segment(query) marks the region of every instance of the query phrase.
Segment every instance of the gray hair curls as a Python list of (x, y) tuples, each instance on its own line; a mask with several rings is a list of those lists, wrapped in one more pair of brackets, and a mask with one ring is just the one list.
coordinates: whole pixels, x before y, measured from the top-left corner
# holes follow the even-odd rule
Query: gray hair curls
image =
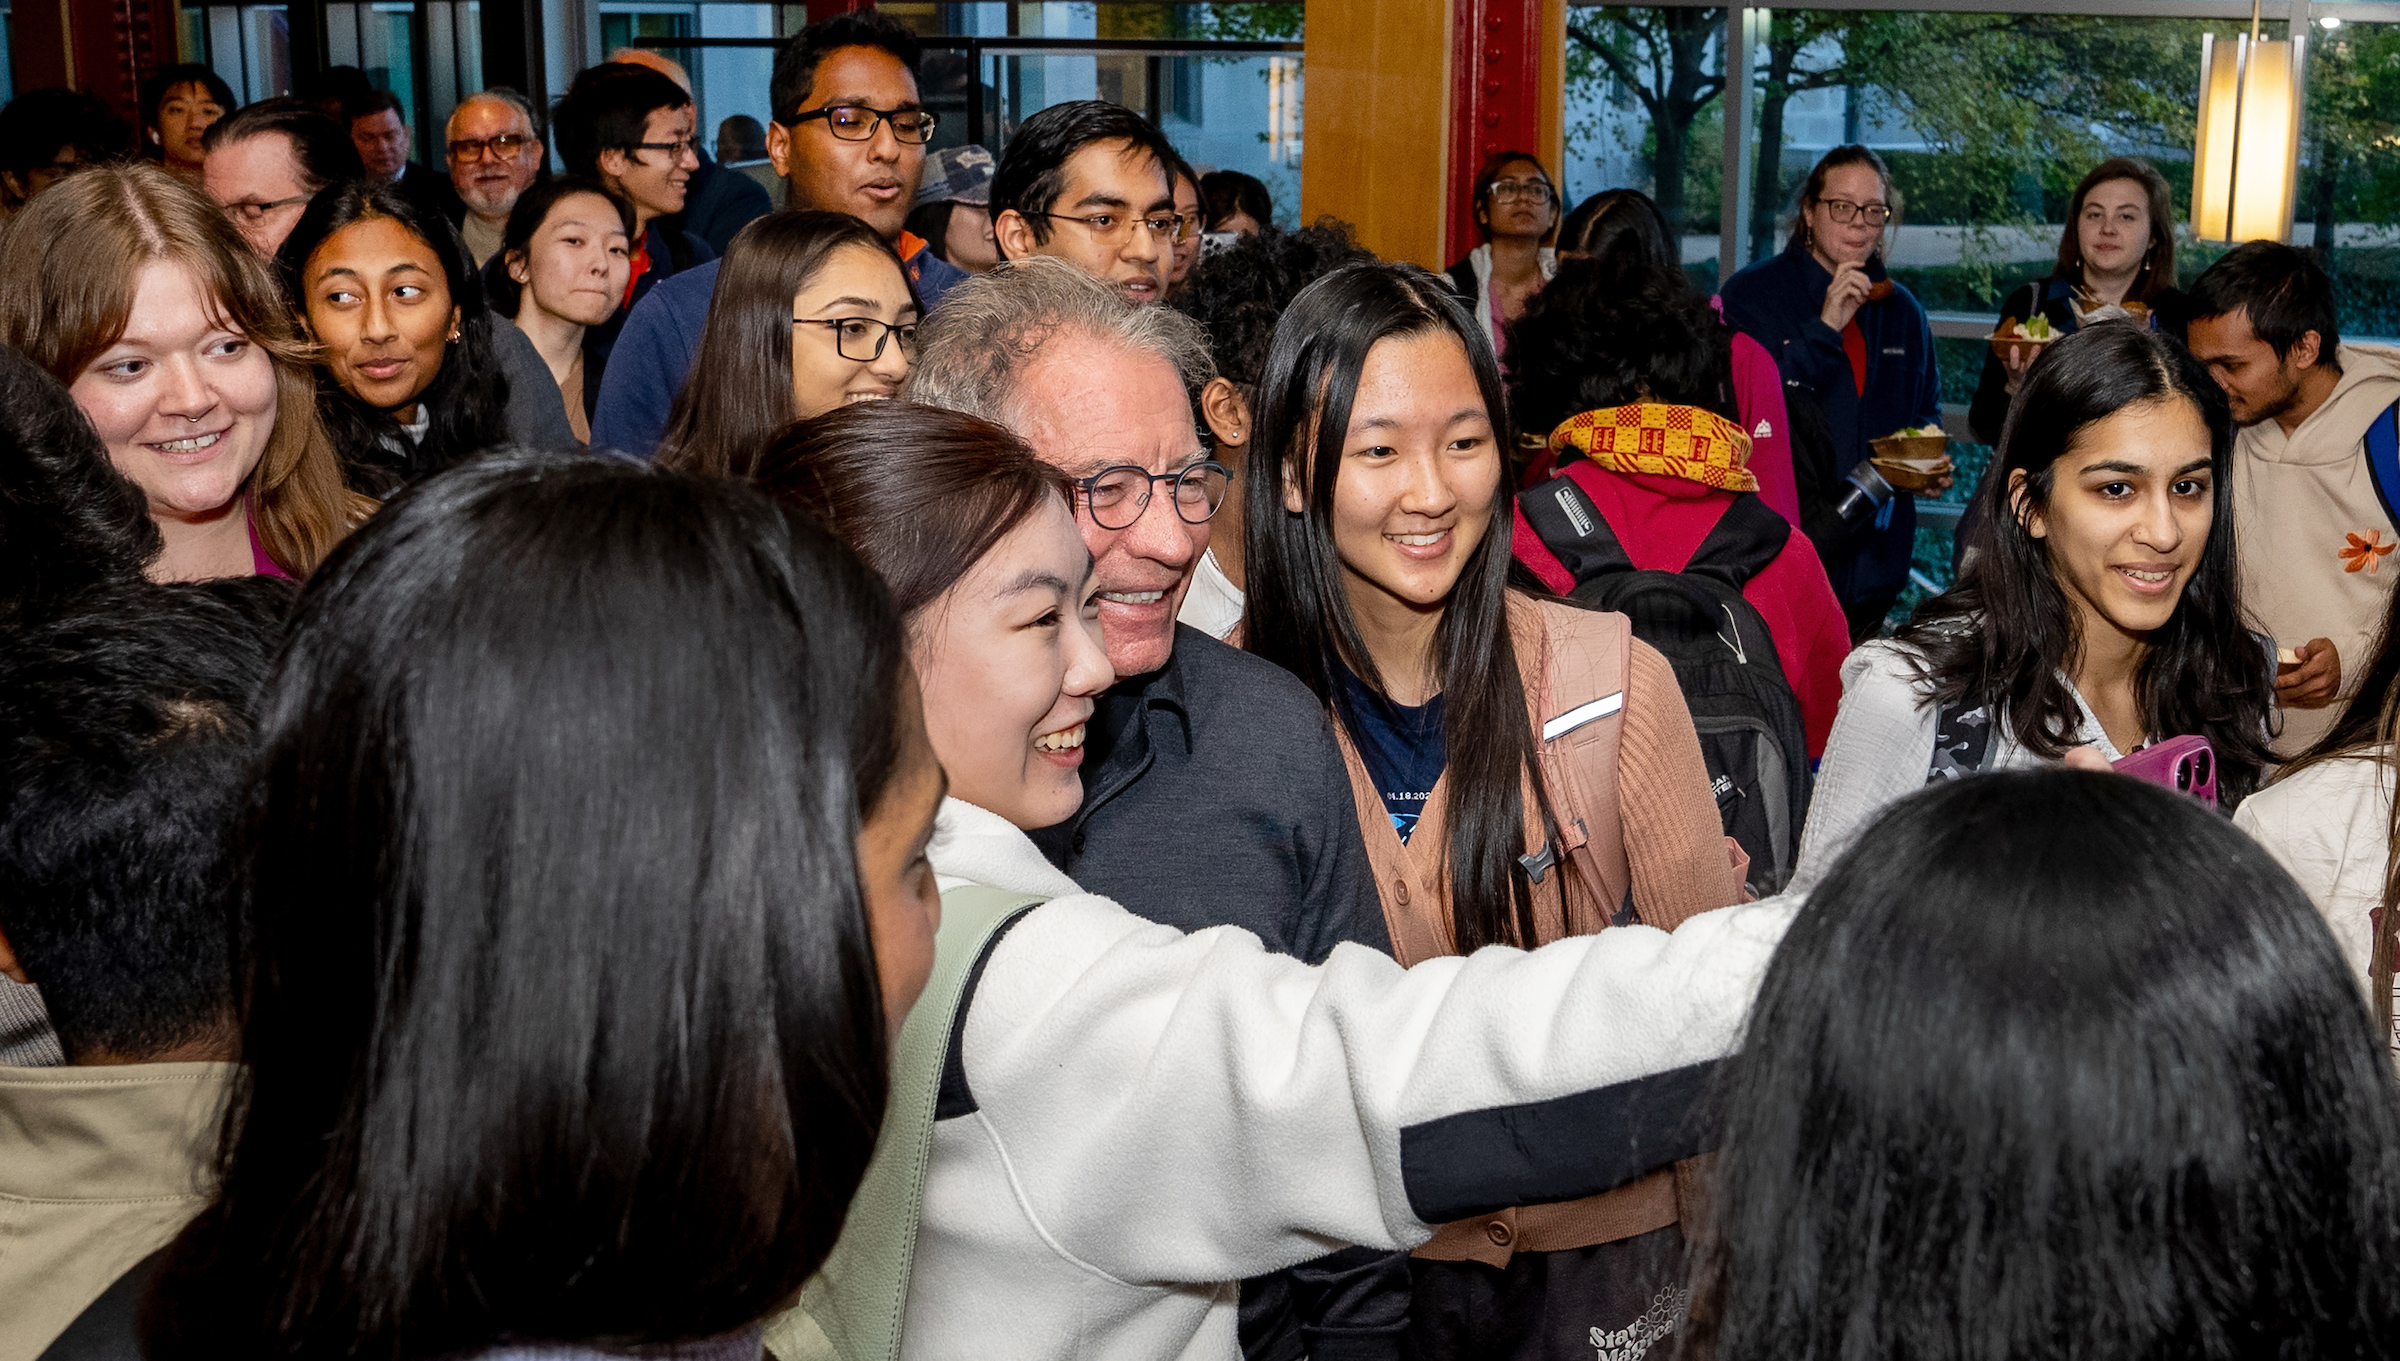
[(1205, 333), (1193, 320), (1163, 305), (1138, 306), (1127, 302), (1116, 288), (1061, 259), (1037, 256), (1004, 265), (954, 286), (921, 328), (920, 350), (904, 394), (911, 401), (968, 413), (1014, 429), (1021, 375), (1051, 337), (1065, 332), (1099, 337), (1134, 353), (1155, 356), (1173, 366), (1188, 393), (1195, 393), (1217, 375)]

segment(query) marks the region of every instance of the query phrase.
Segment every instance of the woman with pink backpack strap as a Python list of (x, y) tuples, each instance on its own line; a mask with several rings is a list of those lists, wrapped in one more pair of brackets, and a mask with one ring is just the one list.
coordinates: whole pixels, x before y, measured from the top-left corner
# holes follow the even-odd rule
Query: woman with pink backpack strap
[[(1666, 660), (1632, 636), (1626, 620), (1511, 585), (1509, 443), (1499, 367), (1481, 330), (1435, 277), (1404, 264), (1347, 266), (1305, 290), (1281, 319), (1264, 372), (1247, 479), (1245, 646), (1296, 673), (1332, 710), (1396, 955), (1405, 964), (1497, 943), (1528, 946), (1636, 921), (1661, 927), (1742, 898), (1745, 860), (1724, 834), (1693, 724)], [(1548, 1356), (1613, 1335), (1658, 1337), (1680, 1325), (1683, 1303), (1678, 1176), (1665, 1169), (1612, 1192), (1567, 1204), (1500, 1211), (1447, 1225), (1413, 1256), (1412, 1346), (1423, 1355)]]

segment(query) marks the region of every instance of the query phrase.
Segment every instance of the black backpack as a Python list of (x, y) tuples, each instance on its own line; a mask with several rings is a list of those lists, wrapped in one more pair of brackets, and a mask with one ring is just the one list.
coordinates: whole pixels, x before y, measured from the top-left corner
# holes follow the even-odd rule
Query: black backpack
[(1794, 867), (1811, 784), (1804, 722), (1764, 619), (1740, 592), (1749, 579), (1779, 556), (1792, 531), (1788, 522), (1753, 493), (1738, 494), (1681, 571), (1638, 570), (1596, 506), (1568, 474), (1520, 494), (1518, 504), (1527, 521), (1576, 581), (1571, 597), (1628, 616), (1634, 635), (1660, 652), (1671, 664), (1693, 720), (1725, 829), (1750, 855), (1749, 888), (1761, 897), (1780, 891)]

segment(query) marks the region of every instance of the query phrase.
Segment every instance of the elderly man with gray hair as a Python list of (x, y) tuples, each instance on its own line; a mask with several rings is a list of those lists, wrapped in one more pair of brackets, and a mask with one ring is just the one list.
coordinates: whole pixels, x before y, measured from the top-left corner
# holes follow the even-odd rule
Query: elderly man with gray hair
[(1229, 923), (1249, 928), (1271, 947), (1315, 963), (1343, 939), (1389, 948), (1341, 759), (1316, 699), (1285, 671), (1176, 622), (1177, 611), (1210, 535), (1227, 479), (1197, 435), (1188, 394), (1214, 377), (1206, 338), (1193, 321), (1166, 308), (1130, 306), (1116, 289), (1061, 260), (1035, 256), (958, 284), (921, 330), (920, 352), (905, 394), (910, 400), (979, 415), (1015, 430), (1043, 458), (1077, 479), (1074, 513), (1095, 563), (1104, 647), (1118, 677), (1088, 728), (1083, 806), (1069, 822), (1033, 835), (1051, 860), (1089, 889), (1142, 905), (1152, 918), (1189, 930)]
[[(1200, 440), (1189, 396), (1215, 376), (1209, 346), (1197, 323), (1170, 308), (1132, 305), (1120, 289), (1062, 259), (1034, 256), (958, 283), (920, 330), (919, 356), (904, 394), (910, 400), (978, 415), (1008, 427), (1077, 481), (1073, 512), (1095, 566), (1103, 647), (1118, 677), (1087, 725), (1083, 804), (1068, 822), (1029, 833), (1048, 859), (1087, 890), (1139, 905), (1146, 916), (1189, 932), (1230, 923), (1255, 933), (1269, 948), (1318, 964), (1343, 940), (1391, 950), (1343, 763), (1323, 708), (1294, 676), (1175, 618), (1209, 539), (1228, 476)], [(1390, 1343), (1406, 1319), (1407, 1259), (1357, 1248), (1243, 1285), (1242, 1329), (1246, 1355), (1280, 1355), (1329, 1333)]]
[(547, 153), (529, 100), (511, 88), (495, 86), (468, 97), (453, 110), (445, 128), (445, 152), (451, 182), (465, 210), (457, 225), (478, 268), (500, 249), (508, 218), (518, 199), (540, 174)]

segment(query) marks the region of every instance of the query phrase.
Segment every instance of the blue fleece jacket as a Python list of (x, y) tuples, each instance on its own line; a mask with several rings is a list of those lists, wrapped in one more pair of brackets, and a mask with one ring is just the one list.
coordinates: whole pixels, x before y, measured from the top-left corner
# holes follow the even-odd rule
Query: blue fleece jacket
[[(664, 280), (629, 312), (616, 339), (591, 420), (592, 447), (650, 457), (665, 432), (674, 399), (687, 376), (699, 343), (719, 265), (713, 261)], [(966, 272), (921, 248), (905, 263), (928, 316), (952, 286), (968, 277)]]
[[(1720, 291), (1727, 321), (1775, 354), (1786, 382), (1815, 393), (1832, 431), (1837, 478), (1871, 455), (1871, 441), (1905, 427), (1940, 423), (1939, 387), (1933, 341), (1926, 313), (1910, 291), (1898, 285), (1886, 300), (1861, 305), (1855, 317), (1866, 346), (1866, 380), (1863, 393), (1857, 386), (1839, 333), (1825, 324), (1820, 315), (1832, 278), (1805, 245), (1796, 241), (1780, 255), (1742, 269)], [(1892, 599), (1906, 587), (1916, 523), (1913, 498), (1900, 494), (1884, 515), (1845, 544), (1820, 547), (1834, 592), (1844, 603)]]

